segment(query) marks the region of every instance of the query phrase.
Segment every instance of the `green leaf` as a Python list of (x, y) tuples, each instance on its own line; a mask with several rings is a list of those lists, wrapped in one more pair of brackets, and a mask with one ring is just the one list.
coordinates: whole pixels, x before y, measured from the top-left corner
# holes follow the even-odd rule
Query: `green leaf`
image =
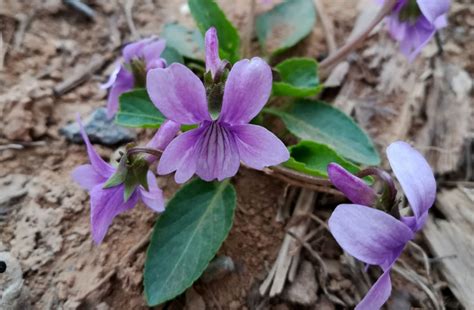
[(274, 81), (272, 90), (274, 95), (279, 96), (287, 96), (302, 97), (313, 96), (320, 92), (323, 88), (319, 81), (319, 78), (317, 74), (318, 66), (317, 62), (313, 59), (309, 58), (291, 58), (282, 62), (275, 67), (275, 70), (280, 74), (281, 81)]
[(269, 11), (256, 17), (256, 33), (259, 41), (266, 52), (273, 54), (281, 52), (293, 46), (311, 33), (316, 20), (316, 13), (312, 0), (286, 0)]
[(338, 109), (323, 102), (303, 99), (299, 99), (285, 110), (268, 108), (263, 111), (279, 116), (282, 119), (289, 131), (299, 138), (305, 140), (309, 140), (326, 144), (330, 146), (338, 153), (348, 159), (360, 163), (370, 165), (376, 165), (380, 163), (380, 157), (372, 141), (366, 133), (348, 116)]
[(236, 201), (235, 191), (229, 181), (208, 183), (198, 179), (181, 188), (170, 201), (165, 211), (160, 217), (155, 225), (145, 262), (144, 281), (146, 300), (150, 306), (155, 306), (171, 299), (182, 293), (199, 278), (226, 238), (232, 225)]
[(214, 0), (189, 0), (188, 2), (191, 13), (203, 36), (209, 28), (214, 26), (217, 31), (221, 57), (228, 60), (233, 63), (240, 59), (240, 38), (236, 29), (227, 18), (224, 13), (219, 7)]
[(333, 162), (337, 163), (352, 173), (357, 173), (360, 169), (355, 165), (341, 157), (331, 148), (325, 144), (317, 143), (312, 141), (302, 140), (297, 145), (289, 146), (290, 155), (290, 159), (286, 162), (283, 165), (289, 168), (311, 175), (322, 177), (327, 177), (327, 168), (328, 164)]
[(113, 187), (121, 184), (124, 183), (127, 175), (127, 163), (128, 159), (125, 153), (121, 158), (118, 166), (115, 173), (107, 180), (103, 187), (105, 189)]
[(167, 63), (168, 66), (173, 63), (179, 63), (184, 64), (184, 60), (182, 55), (174, 48), (168, 45), (167, 45), (164, 51), (162, 52), (161, 57), (165, 59)]
[(200, 60), (204, 60), (204, 41), (202, 36), (200, 32), (196, 29), (189, 29), (179, 24), (175, 23), (169, 23), (165, 25), (161, 35), (162, 38), (166, 39), (167, 46), (174, 48), (178, 53), (185, 57), (192, 59)]
[(119, 110), (116, 117), (116, 123), (123, 126), (129, 127), (152, 128), (157, 128), (165, 121), (165, 117), (163, 115), (155, 106), (150, 99), (145, 89), (137, 89), (124, 93), (119, 97)]

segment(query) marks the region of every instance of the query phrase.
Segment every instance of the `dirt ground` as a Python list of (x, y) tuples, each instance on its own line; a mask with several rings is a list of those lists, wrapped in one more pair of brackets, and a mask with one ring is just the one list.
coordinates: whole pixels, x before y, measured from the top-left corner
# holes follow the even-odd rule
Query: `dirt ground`
[[(134, 39), (136, 34), (143, 36), (157, 34), (166, 22), (177, 21), (192, 26), (192, 19), (183, 7), (186, 1), (135, 1), (131, 11), (134, 27), (126, 20), (126, 4), (134, 1), (85, 1), (97, 12), (93, 21), (58, 0), (30, 1), (0, 0), (0, 29), (7, 54), (0, 53), (0, 208), (0, 251), (9, 251), (21, 263), (27, 298), (33, 309), (147, 309), (143, 295), (142, 274), (147, 236), (157, 216), (142, 205), (116, 218), (103, 243), (95, 247), (90, 236), (88, 194), (71, 181), (70, 172), (74, 167), (87, 161), (85, 146), (69, 143), (58, 131), (74, 119), (77, 112), (83, 116), (105, 104), (106, 92), (98, 87), (111, 71), (121, 45)], [(407, 62), (384, 31), (374, 34), (359, 51), (349, 56), (348, 71), (340, 85), (325, 91), (323, 97), (353, 116), (373, 137), (381, 152), (392, 140), (403, 139), (413, 142), (428, 155), (437, 173), (440, 187), (447, 188), (461, 184), (472, 187), (472, 139), (474, 135), (472, 89), (466, 85), (474, 73), (474, 7), (469, 0), (455, 0), (449, 17), (450, 25), (440, 34), (444, 53), (440, 57), (435, 43), (430, 44), (413, 64)], [(363, 294), (359, 290), (368, 279), (357, 273), (359, 265), (345, 256), (328, 233), (315, 222), (310, 225), (310, 230), (318, 230), (309, 243), (325, 262), (326, 279), (321, 283), (322, 268), (306, 250), (302, 253), (303, 261), (311, 262), (318, 275), (317, 301), (303, 307), (283, 296), (270, 299), (259, 295), (258, 288), (269, 272), (278, 254), (289, 223), (275, 221), (279, 209), (295, 203), (287, 184), (261, 172), (243, 169), (234, 179), (238, 195), (238, 206), (234, 226), (219, 253), (231, 257), (236, 265), (235, 270), (221, 279), (210, 283), (198, 282), (190, 292), (165, 306), (169, 309), (300, 309), (340, 309), (352, 307)], [(407, 250), (402, 259), (407, 267), (393, 276), (394, 293), (388, 309), (407, 309), (413, 307), (435, 310), (437, 303), (444, 303), (447, 309), (463, 309), (462, 305), (440, 270), (433, 264), (429, 281), (433, 284), (427, 290), (402, 275), (404, 269), (423, 275), (425, 266), (413, 249)], [(341, 45), (352, 30), (360, 14), (364, 13), (364, 0), (354, 2), (322, 0), (328, 18), (333, 21), (335, 42)], [(288, 54), (323, 58), (329, 53), (319, 18), (313, 33)], [(242, 31), (248, 21), (249, 0), (218, 1), (237, 27)], [(340, 199), (320, 192), (316, 200), (315, 215), (324, 221)], [(444, 95), (448, 87), (453, 89), (453, 108), (440, 106), (433, 113), (434, 91)], [(82, 82), (67, 89), (62, 88), (63, 82), (85, 69), (90, 71)], [(158, 181), (168, 198), (178, 187), (170, 177), (159, 177)], [(435, 257), (426, 238), (420, 234), (416, 241), (431, 259)], [(451, 122), (439, 132), (434, 129), (446, 111), (452, 111)], [(107, 159), (115, 148), (96, 145), (101, 155)], [(154, 132), (140, 129), (139, 140), (144, 143)], [(438, 71), (451, 74), (445, 83), (437, 83)], [(258, 13), (270, 8), (271, 4), (258, 0)], [(326, 296), (324, 288), (343, 302), (338, 304)], [(377, 272), (369, 270), (370, 281), (376, 279)], [(444, 156), (443, 149), (453, 150), (448, 157)], [(260, 53), (255, 42), (253, 54)]]

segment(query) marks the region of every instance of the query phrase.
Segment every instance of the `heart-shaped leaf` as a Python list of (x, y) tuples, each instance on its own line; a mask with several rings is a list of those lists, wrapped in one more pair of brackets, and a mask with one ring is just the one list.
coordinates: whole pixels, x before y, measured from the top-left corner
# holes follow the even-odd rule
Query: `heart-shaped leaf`
[(303, 140), (297, 144), (289, 147), (290, 155), (290, 159), (286, 162), (283, 165), (289, 168), (311, 175), (322, 177), (327, 177), (327, 167), (329, 163), (337, 163), (352, 173), (356, 173), (359, 171), (359, 167), (346, 160), (340, 156), (331, 148), (325, 144), (318, 143), (311, 141)]
[(370, 165), (376, 165), (380, 163), (380, 157), (372, 141), (366, 133), (348, 116), (338, 109), (321, 101), (299, 99), (284, 110), (268, 108), (263, 111), (279, 116), (282, 119), (289, 131), (299, 138), (305, 140), (309, 140), (329, 145), (338, 153), (348, 159), (360, 163)]
[(265, 51), (272, 54), (281, 52), (288, 48), (293, 46), (308, 35), (311, 32), (316, 20), (316, 13), (312, 0), (286, 0), (269, 11), (256, 17), (256, 33), (259, 41)]
[(208, 183), (198, 179), (181, 188), (169, 203), (165, 211), (156, 222), (145, 262), (144, 281), (146, 300), (150, 306), (155, 306), (171, 299), (182, 293), (199, 278), (226, 238), (232, 225), (236, 201), (235, 191), (229, 181)]
[(169, 23), (164, 26), (161, 36), (162, 38), (166, 39), (167, 46), (174, 48), (178, 53), (187, 58), (198, 60), (204, 60), (204, 41), (202, 36), (200, 32), (196, 29), (189, 29), (179, 24), (175, 23)]
[(119, 98), (119, 110), (116, 117), (116, 123), (123, 126), (129, 127), (152, 128), (158, 128), (165, 120), (164, 116), (155, 106), (150, 99), (145, 89), (136, 89), (129, 92), (123, 93)]
[(189, 0), (188, 3), (191, 13), (203, 36), (207, 30), (212, 27), (216, 28), (218, 37), (221, 57), (233, 63), (240, 59), (240, 38), (236, 29), (227, 18), (224, 13), (219, 7), (214, 0)]
[(317, 71), (318, 69), (318, 64), (314, 59), (308, 58), (290, 58), (280, 63), (274, 68), (279, 74), (280, 80), (273, 82), (273, 86), (272, 90), (274, 95), (279, 96), (285, 96), (302, 97), (313, 96), (320, 92), (324, 87), (319, 83), (319, 79)]

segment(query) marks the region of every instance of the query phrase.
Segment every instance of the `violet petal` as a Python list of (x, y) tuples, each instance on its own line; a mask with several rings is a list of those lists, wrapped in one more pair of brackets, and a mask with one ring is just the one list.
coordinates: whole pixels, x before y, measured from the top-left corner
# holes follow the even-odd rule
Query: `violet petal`
[(162, 212), (165, 210), (164, 206), (164, 202), (162, 190), (158, 186), (155, 175), (150, 171), (148, 171), (147, 176), (147, 180), (149, 191), (144, 188), (140, 186), (139, 188), (140, 196), (144, 204), (148, 206), (148, 207), (156, 212)]
[(377, 198), (375, 191), (369, 186), (361, 179), (355, 176), (338, 164), (336, 163), (330, 163), (327, 168), (329, 178), (332, 184), (337, 188), (353, 203), (368, 206), (373, 206)]
[(451, 0), (417, 0), (417, 3), (421, 11), (428, 21), (432, 24), (438, 29), (446, 26), (446, 14), (448, 13), (450, 5)]
[(373, 310), (380, 309), (390, 296), (392, 288), (390, 274), (390, 268), (388, 268), (378, 279), (370, 289), (361, 301), (356, 307), (355, 310)]
[(79, 125), (81, 135), (86, 145), (88, 156), (90, 160), (92, 166), (97, 173), (103, 177), (108, 179), (111, 175), (115, 173), (115, 169), (110, 165), (103, 160), (97, 153), (91, 143), (86, 133), (80, 118), (77, 114), (77, 121)]
[(247, 123), (256, 116), (267, 102), (271, 93), (272, 83), (272, 74), (270, 66), (261, 58), (256, 57), (249, 60), (245, 59), (241, 60), (234, 64), (229, 74), (225, 85), (222, 108), (219, 119), (224, 122), (233, 125)]
[(114, 83), (111, 87), (108, 97), (107, 102), (107, 115), (110, 119), (117, 113), (119, 106), (119, 96), (123, 93), (130, 90), (134, 88), (134, 79), (132, 74), (122, 66), (121, 66)]
[(175, 122), (170, 120), (166, 120), (160, 127), (153, 137), (146, 146), (153, 149), (164, 150), (173, 139), (180, 130), (180, 125)]
[(200, 147), (196, 149), (195, 155), (197, 159), (196, 173), (202, 180), (209, 181), (216, 179), (220, 181), (226, 178), (234, 176), (238, 171), (240, 164), (239, 155), (234, 137), (232, 133), (227, 126), (222, 125), (217, 122), (207, 122), (203, 127), (203, 131), (197, 144)]
[(385, 266), (393, 261), (407, 243), (414, 236), (412, 230), (394, 217), (379, 210), (364, 206), (355, 204), (340, 204), (334, 211), (328, 221), (330, 231), (340, 246), (351, 255), (368, 264)]
[(95, 242), (97, 244), (101, 243), (105, 236), (110, 225), (115, 217), (119, 214), (134, 207), (138, 201), (138, 196), (136, 190), (132, 195), (128, 201), (124, 204), (124, 186), (121, 185), (106, 189), (103, 189), (103, 184), (99, 184), (91, 190), (90, 194), (91, 200), (91, 217), (92, 235)]
[(98, 173), (93, 167), (93, 166), (89, 164), (84, 164), (86, 165), (81, 165), (77, 167), (72, 171), (71, 175), (74, 181), (80, 185), (83, 188), (89, 191), (94, 187), (99, 184), (103, 183), (108, 179)]
[(116, 61), (116, 63), (114, 69), (110, 75), (108, 81), (100, 85), (100, 88), (103, 89), (107, 89), (111, 87), (115, 82), (118, 74), (121, 69), (122, 65), (121, 65), (120, 61)]
[(189, 69), (182, 64), (174, 63), (166, 69), (153, 69), (148, 72), (147, 77), (147, 91), (156, 107), (169, 119), (181, 124), (195, 124), (205, 120), (211, 120), (208, 110), (206, 94), (204, 86), (197, 76)]
[(243, 125), (235, 125), (230, 128), (235, 137), (240, 158), (247, 166), (260, 170), (268, 166), (277, 165), (288, 160), (289, 158), (289, 153), (286, 147), (274, 134), (263, 127), (255, 125), (247, 124)]
[(202, 128), (197, 128), (188, 131), (178, 136), (167, 146), (162, 155), (158, 165), (158, 174), (164, 175), (176, 171), (175, 177), (176, 183), (183, 183), (190, 179), (196, 171), (197, 160), (194, 154), (196, 144), (200, 137), (204, 129)]
[(207, 30), (205, 37), (206, 61), (206, 72), (210, 71), (213, 78), (215, 77), (216, 73), (220, 70), (222, 70), (225, 63), (220, 59), (219, 54), (219, 46), (216, 28), (212, 27)]
[(435, 201), (436, 191), (436, 182), (432, 171), (429, 165), (423, 156), (416, 150), (407, 143), (401, 141), (397, 141), (389, 145), (386, 151), (388, 159), (393, 171), (397, 178), (409, 202), (417, 221), (416, 231), (423, 226), (426, 219), (426, 214)]
[(128, 44), (123, 48), (122, 53), (124, 58), (127, 63), (136, 58), (144, 57), (143, 56), (143, 48), (154, 40), (153, 38), (146, 38), (141, 40)]

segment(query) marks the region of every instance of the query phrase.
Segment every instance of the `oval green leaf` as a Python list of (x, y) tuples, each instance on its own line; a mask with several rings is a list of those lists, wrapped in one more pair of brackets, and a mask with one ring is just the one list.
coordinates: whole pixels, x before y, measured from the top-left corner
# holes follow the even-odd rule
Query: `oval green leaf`
[(328, 177), (327, 172), (327, 167), (329, 163), (337, 163), (352, 173), (356, 173), (360, 171), (359, 167), (346, 160), (340, 156), (331, 148), (327, 145), (311, 141), (303, 140), (297, 144), (289, 147), (290, 155), (290, 159), (286, 162), (283, 165), (294, 170), (320, 177)]
[(123, 93), (119, 98), (119, 110), (116, 116), (116, 123), (122, 126), (130, 127), (149, 128), (158, 128), (165, 120), (165, 116), (154, 106), (145, 89), (136, 89), (129, 92)]
[(232, 63), (236, 62), (240, 57), (240, 38), (236, 29), (228, 19), (214, 0), (189, 0), (188, 3), (191, 13), (203, 36), (210, 27), (215, 27), (217, 31), (219, 42), (221, 58), (226, 59)]
[(279, 116), (282, 119), (289, 131), (299, 138), (304, 140), (308, 140), (326, 144), (333, 148), (339, 154), (348, 159), (358, 163), (370, 165), (376, 165), (380, 163), (380, 157), (372, 141), (366, 133), (348, 116), (337, 108), (320, 101), (300, 99), (283, 110), (268, 108), (263, 111)]
[(161, 57), (165, 59), (167, 63), (168, 66), (173, 63), (179, 63), (183, 64), (184, 62), (183, 56), (174, 48), (168, 45), (167, 45), (162, 54), (161, 53)]
[(323, 88), (319, 81), (318, 73), (318, 64), (313, 58), (290, 58), (280, 63), (274, 68), (279, 74), (281, 80), (273, 82), (273, 95), (278, 96), (285, 96), (302, 97), (313, 96), (319, 93)]
[(169, 203), (165, 211), (160, 217), (155, 225), (145, 262), (144, 281), (146, 300), (151, 307), (172, 299), (182, 293), (199, 278), (226, 238), (232, 225), (236, 201), (236, 193), (229, 181), (208, 183), (198, 179), (181, 188)]
[(313, 2), (312, 0), (286, 0), (269, 11), (256, 17), (256, 32), (259, 42), (267, 53), (274, 54), (283, 51), (293, 46), (311, 33), (313, 27), (316, 21), (316, 14)]
[(167, 46), (174, 48), (178, 53), (187, 58), (191, 59), (200, 60), (202, 61), (204, 58), (204, 41), (202, 36), (200, 32), (196, 29), (189, 29), (179, 24), (175, 23), (169, 23), (165, 24), (160, 36), (166, 40)]

